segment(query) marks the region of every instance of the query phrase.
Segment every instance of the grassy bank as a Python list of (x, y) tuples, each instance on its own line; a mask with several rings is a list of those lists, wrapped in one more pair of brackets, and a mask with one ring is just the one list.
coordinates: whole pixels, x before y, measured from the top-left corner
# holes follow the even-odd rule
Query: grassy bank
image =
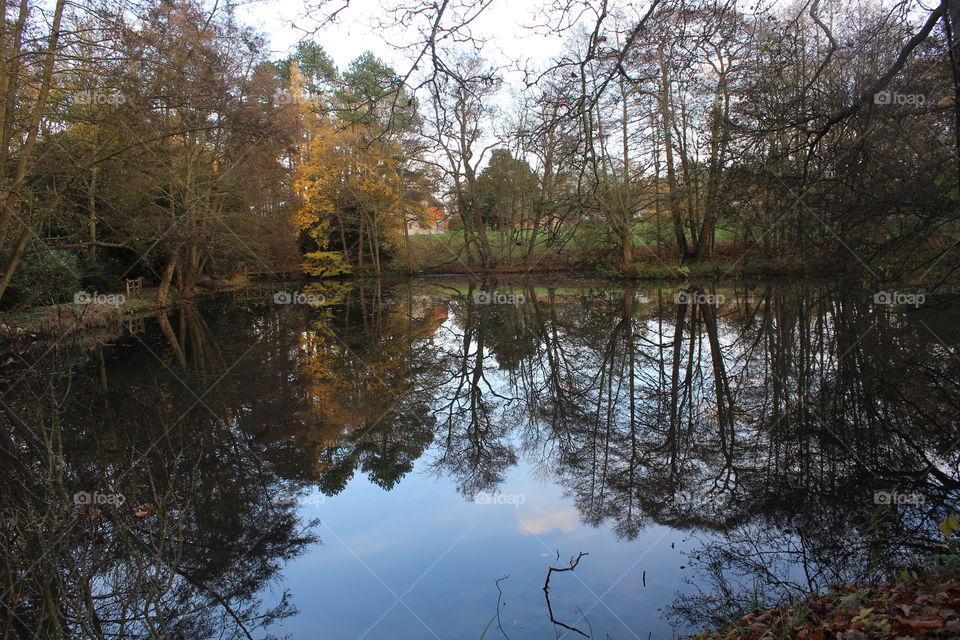
[[(554, 255), (562, 256), (566, 258), (591, 256), (607, 252), (610, 247), (618, 246), (619, 240), (608, 225), (581, 225), (574, 227), (561, 227), (553, 231), (520, 229), (487, 230), (486, 235), (492, 258), (497, 262), (513, 262), (524, 259), (535, 260)], [(454, 230), (441, 233), (410, 236), (410, 256), (422, 266), (428, 268), (432, 262), (454, 261), (467, 255), (463, 230)], [(632, 242), (635, 247), (654, 248), (667, 243), (662, 230), (659, 235), (654, 226), (647, 222), (638, 222), (633, 225)], [(715, 237), (717, 242), (724, 242), (733, 240), (732, 232), (719, 229)]]
[[(127, 297), (118, 293), (81, 295), (73, 301), (50, 305), (5, 311), (0, 312), (0, 342), (13, 342), (19, 340), (63, 336), (72, 333), (120, 325), (124, 322), (149, 315), (161, 309), (171, 307), (183, 301), (175, 292), (171, 291), (165, 303), (159, 303), (156, 298), (156, 288), (145, 288), (141, 294)], [(246, 277), (238, 277), (217, 282), (202, 290), (197, 295), (234, 289), (250, 284)]]
[(624, 267), (618, 240), (607, 225), (584, 225), (569, 229), (562, 228), (554, 232), (513, 229), (488, 231), (486, 235), (494, 267), (485, 268), (467, 251), (462, 230), (410, 236), (409, 244), (392, 258), (391, 269), (414, 274), (448, 274), (590, 272), (603, 276), (642, 279), (684, 278), (691, 276), (718, 278), (725, 277), (779, 275), (812, 275), (826, 273), (828, 269), (811, 260), (811, 256), (778, 255), (774, 258), (758, 256), (758, 246), (736, 241), (734, 232), (724, 229), (717, 229), (712, 258), (692, 263), (683, 262), (677, 249), (670, 241), (666, 229), (657, 230), (650, 222), (637, 222), (632, 229), (633, 251), (631, 265)]
[(139, 297), (125, 300), (120, 303), (66, 303), (0, 313), (0, 340), (13, 340), (66, 335), (72, 332), (115, 325), (161, 308), (153, 298)]
[(645, 280), (680, 279), (695, 277), (715, 279), (757, 276), (798, 276), (836, 274), (836, 268), (819, 262), (794, 260), (790, 257), (770, 259), (750, 255), (750, 247), (735, 246), (730, 243), (717, 243), (713, 257), (695, 262), (682, 262), (679, 255), (666, 248), (647, 245), (635, 245), (632, 261), (628, 267), (623, 266), (620, 257), (609, 250), (586, 249), (579, 247), (542, 249), (527, 256), (516, 254), (494, 254), (494, 267), (484, 267), (468, 256), (462, 244), (462, 238), (446, 239), (439, 236), (427, 237), (411, 244), (411, 252), (398, 254), (389, 267), (391, 271), (412, 274), (457, 274), (590, 273), (605, 277)]
[(692, 262), (683, 260), (676, 246), (664, 238), (660, 244), (648, 226), (639, 225), (635, 228), (632, 258), (626, 267), (617, 242), (607, 230), (581, 228), (569, 232), (561, 242), (548, 243), (547, 233), (524, 230), (490, 231), (488, 237), (493, 267), (484, 267), (466, 248), (462, 231), (452, 231), (439, 234), (411, 236), (409, 246), (393, 256), (388, 269), (408, 274), (494, 274), (567, 272), (592, 273), (605, 277), (645, 280), (700, 278), (707, 279), (789, 276), (798, 277), (821, 276), (840, 277), (851, 276), (872, 281), (901, 281), (919, 284), (951, 278), (957, 268), (956, 240), (945, 235), (933, 238), (909, 253), (909, 260), (897, 253), (859, 255), (855, 247), (834, 250), (789, 249), (772, 254), (758, 243), (735, 240), (732, 232), (723, 229), (717, 232), (711, 257)]

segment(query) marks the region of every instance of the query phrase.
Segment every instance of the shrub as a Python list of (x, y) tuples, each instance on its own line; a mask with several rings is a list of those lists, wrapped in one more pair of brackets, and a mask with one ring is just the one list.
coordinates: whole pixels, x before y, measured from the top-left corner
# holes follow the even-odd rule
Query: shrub
[(308, 275), (319, 277), (329, 277), (339, 275), (350, 274), (352, 270), (351, 266), (345, 261), (343, 255), (339, 252), (332, 252), (318, 251), (305, 254), (304, 269)]
[(59, 302), (72, 301), (74, 294), (80, 289), (79, 270), (79, 261), (76, 255), (66, 250), (41, 250), (24, 257), (14, 274), (8, 290), (4, 295), (2, 301), (4, 307), (48, 305)]

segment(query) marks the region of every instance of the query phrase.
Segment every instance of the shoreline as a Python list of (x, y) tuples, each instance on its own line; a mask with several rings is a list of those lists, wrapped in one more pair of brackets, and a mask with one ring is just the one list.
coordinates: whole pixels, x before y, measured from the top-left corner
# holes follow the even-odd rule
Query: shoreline
[(721, 630), (695, 634), (692, 640), (758, 640), (762, 638), (791, 638), (814, 640), (837, 638), (848, 640), (865, 640), (869, 638), (957, 638), (960, 633), (960, 566), (950, 570), (932, 571), (919, 576), (887, 583), (859, 585), (847, 584), (835, 586), (829, 592), (771, 609), (754, 610)]
[(201, 289), (189, 298), (182, 298), (174, 291), (170, 291), (167, 303), (157, 304), (155, 288), (146, 289), (143, 295), (127, 298), (121, 294), (97, 294), (108, 298), (121, 296), (122, 302), (69, 302), (4, 311), (0, 311), (0, 345), (8, 346), (22, 340), (39, 340), (64, 337), (73, 333), (79, 333), (117, 326), (123, 323), (149, 317), (162, 310), (175, 308), (184, 303), (194, 301), (205, 296), (244, 288), (257, 282), (246, 280), (240, 281), (235, 278), (217, 283), (214, 287)]
[[(155, 289), (146, 289), (143, 295), (126, 299), (118, 303), (87, 303), (69, 302), (0, 312), (0, 345), (8, 346), (22, 340), (34, 341), (110, 327), (150, 316), (161, 310), (168, 309), (209, 296), (266, 284), (344, 282), (380, 280), (389, 284), (436, 280), (441, 281), (455, 279), (489, 281), (522, 282), (531, 278), (548, 278), (555, 284), (599, 282), (620, 286), (659, 283), (681, 287), (715, 286), (722, 283), (742, 283), (755, 280), (780, 281), (802, 278), (808, 282), (842, 284), (858, 276), (846, 273), (833, 277), (823, 272), (748, 272), (744, 269), (721, 272), (718, 264), (705, 264), (695, 271), (664, 273), (658, 269), (628, 276), (588, 270), (546, 268), (537, 270), (508, 267), (409, 273), (401, 269), (384, 271), (379, 275), (363, 273), (329, 278), (293, 278), (281, 280), (249, 280), (240, 276), (220, 281), (198, 291), (190, 298), (181, 298), (172, 290), (167, 304), (156, 304)], [(945, 283), (934, 283), (936, 278), (928, 278), (928, 286), (943, 287)], [(960, 291), (960, 285), (946, 284), (948, 291)], [(925, 285), (902, 283), (902, 288), (921, 287)], [(859, 281), (856, 285), (863, 287), (865, 282)]]

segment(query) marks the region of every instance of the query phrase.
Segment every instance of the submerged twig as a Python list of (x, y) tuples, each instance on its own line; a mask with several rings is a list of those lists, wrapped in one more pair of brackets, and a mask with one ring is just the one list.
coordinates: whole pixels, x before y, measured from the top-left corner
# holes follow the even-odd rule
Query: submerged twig
[(575, 569), (582, 557), (589, 554), (581, 551), (576, 558), (571, 560), (569, 566), (561, 568), (549, 567), (545, 582), (543, 588), (551, 622), (564, 628), (575, 632), (590, 639), (592, 636), (575, 627), (566, 624), (555, 619), (549, 595), (549, 584), (552, 573), (557, 572), (573, 571)]
[(496, 612), (496, 616), (498, 627), (505, 638), (509, 639), (509, 637), (503, 629), (500, 616), (500, 611), (503, 593), (499, 583), (504, 580), (509, 579), (510, 575), (508, 574), (496, 580), (496, 586), (498, 590), (498, 598)]

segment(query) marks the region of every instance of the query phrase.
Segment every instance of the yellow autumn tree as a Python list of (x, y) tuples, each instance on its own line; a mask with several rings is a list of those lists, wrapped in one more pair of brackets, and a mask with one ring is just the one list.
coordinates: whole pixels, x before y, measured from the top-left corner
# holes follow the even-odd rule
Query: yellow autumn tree
[(336, 247), (343, 259), (362, 267), (370, 263), (378, 274), (381, 269), (381, 252), (384, 247), (395, 247), (402, 233), (402, 200), (405, 189), (404, 182), (398, 169), (398, 149), (396, 144), (388, 140), (368, 140), (359, 127), (339, 128), (328, 123), (321, 126), (310, 144), (306, 159), (299, 168), (295, 185), (302, 202), (301, 209), (295, 214), (295, 224), (309, 239), (317, 250), (307, 255), (307, 270), (315, 275), (331, 263), (332, 247)]

